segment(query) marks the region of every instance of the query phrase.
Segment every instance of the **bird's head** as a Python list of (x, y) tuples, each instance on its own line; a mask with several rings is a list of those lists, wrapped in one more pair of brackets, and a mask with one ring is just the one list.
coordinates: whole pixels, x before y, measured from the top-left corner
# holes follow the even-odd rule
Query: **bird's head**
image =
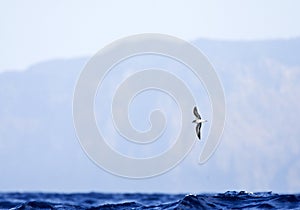
[(196, 120), (193, 120), (192, 123), (196, 123)]

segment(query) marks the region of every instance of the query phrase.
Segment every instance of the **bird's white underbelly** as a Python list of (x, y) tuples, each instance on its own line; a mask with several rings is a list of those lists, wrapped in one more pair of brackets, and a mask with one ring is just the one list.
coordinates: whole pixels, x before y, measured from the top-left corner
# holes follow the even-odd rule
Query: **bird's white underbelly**
[(196, 119), (196, 123), (202, 123), (206, 121), (201, 119)]

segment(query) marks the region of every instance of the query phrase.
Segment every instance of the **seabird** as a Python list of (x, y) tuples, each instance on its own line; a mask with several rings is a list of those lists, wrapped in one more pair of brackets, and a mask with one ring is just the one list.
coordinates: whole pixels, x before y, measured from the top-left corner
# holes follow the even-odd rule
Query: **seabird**
[(197, 124), (196, 127), (196, 132), (199, 139), (200, 141), (201, 137), (201, 127), (203, 122), (207, 122), (207, 120), (202, 120), (200, 114), (199, 115), (196, 105), (193, 110), (194, 116), (195, 114), (196, 119), (192, 121), (192, 123), (196, 123)]

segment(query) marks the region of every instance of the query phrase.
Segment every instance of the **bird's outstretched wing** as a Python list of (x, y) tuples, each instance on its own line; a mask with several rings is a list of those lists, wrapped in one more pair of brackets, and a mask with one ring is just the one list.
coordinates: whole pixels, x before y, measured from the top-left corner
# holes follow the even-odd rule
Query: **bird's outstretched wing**
[(196, 105), (193, 110), (194, 115), (198, 118), (201, 119), (200, 113), (199, 115)]
[(197, 124), (196, 129), (196, 130), (197, 135), (200, 141), (201, 138), (201, 127), (202, 123), (198, 123), (200, 124)]

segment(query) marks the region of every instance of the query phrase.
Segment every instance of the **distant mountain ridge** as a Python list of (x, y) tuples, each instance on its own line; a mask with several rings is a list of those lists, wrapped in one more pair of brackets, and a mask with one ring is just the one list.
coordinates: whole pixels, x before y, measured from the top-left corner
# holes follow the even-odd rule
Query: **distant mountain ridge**
[[(232, 185), (238, 188), (257, 189), (261, 186), (265, 189), (270, 189), (280, 191), (294, 191), (300, 188), (300, 184), (296, 180), (300, 175), (298, 168), (300, 164), (299, 158), (300, 153), (299, 144), (300, 129), (296, 129), (300, 112), (298, 104), (300, 100), (300, 37), (289, 40), (283, 40), (239, 42), (219, 41), (200, 39), (193, 42), (209, 59), (213, 64), (224, 86), (227, 106), (227, 121), (222, 143), (204, 172), (201, 167), (194, 169), (203, 178), (200, 182), (198, 177), (185, 178), (184, 185), (178, 190), (189, 191), (200, 189), (215, 190), (219, 191)], [(120, 178), (111, 177), (105, 172), (101, 172), (102, 182), (98, 178), (100, 169), (88, 161), (77, 140), (73, 126), (72, 111), (72, 99), (76, 82), (89, 57), (73, 59), (59, 59), (39, 63), (21, 72), (6, 72), (0, 73), (0, 172), (0, 189), (7, 190), (22, 189), (27, 190), (50, 189), (58, 189), (64, 185), (66, 190), (83, 189), (92, 189), (106, 191), (123, 190), (133, 185), (132, 180), (121, 184)], [(160, 187), (152, 182), (147, 182), (140, 185), (136, 184), (137, 189), (142, 189), (147, 185), (149, 190), (154, 190)], [(172, 186), (175, 181), (169, 179), (165, 177), (157, 178), (166, 181), (166, 186)], [(181, 177), (187, 176), (186, 171), (177, 169), (176, 176)], [(120, 187), (111, 186), (109, 181), (117, 179)], [(257, 151), (257, 157), (252, 157), (248, 151)], [(219, 174), (212, 175), (211, 182), (205, 183), (212, 172)], [(12, 174), (23, 174), (17, 181)], [(182, 167), (191, 167), (188, 163), (184, 163)], [(82, 176), (88, 177), (82, 181)], [(226, 183), (219, 180), (227, 180)]]

